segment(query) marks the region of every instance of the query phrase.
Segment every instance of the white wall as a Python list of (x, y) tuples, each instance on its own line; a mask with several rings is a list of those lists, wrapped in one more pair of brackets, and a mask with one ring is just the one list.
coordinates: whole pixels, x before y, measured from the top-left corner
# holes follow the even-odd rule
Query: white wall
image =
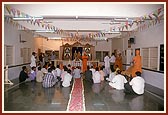
[(149, 28), (150, 29), (145, 29), (144, 31), (140, 32), (137, 33), (135, 39), (135, 44), (131, 46), (134, 48), (140, 48), (138, 47), (143, 48), (148, 47), (159, 46), (159, 45), (164, 43), (164, 23), (159, 23), (161, 24), (158, 24)]
[[(23, 48), (31, 48), (32, 51), (34, 51), (34, 45), (33, 38), (33, 34), (26, 32), (22, 31), (18, 31), (16, 26), (14, 24), (14, 26), (10, 23), (4, 22), (4, 36), (3, 41), (4, 39), (4, 44), (2, 45), (9, 45), (13, 46), (14, 50), (13, 63), (12, 65), (16, 65), (23, 64), (23, 58), (22, 60), (20, 49)], [(9, 68), (9, 80), (14, 79), (19, 77), (19, 74), (21, 70), (21, 66), (17, 66), (19, 67)], [(20, 43), (19, 33), (20, 35), (21, 33), (21, 36), (22, 40), (28, 41), (24, 43)], [(4, 57), (4, 54), (3, 55)]]
[(164, 90), (164, 84), (165, 86), (164, 79), (165, 79), (163, 73), (154, 72), (146, 70), (143, 70), (142, 75), (142, 76), (147, 84), (149, 84), (156, 87)]
[[(135, 35), (135, 44), (132, 44), (131, 47), (133, 50), (133, 54), (135, 50), (137, 48), (153, 47), (155, 47), (153, 46), (158, 47), (158, 64), (159, 64), (160, 46), (160, 44), (164, 44), (164, 24), (162, 21), (161, 23), (153, 26), (151, 26), (148, 28), (138, 32)], [(164, 75), (165, 74), (156, 72), (145, 70), (143, 70), (143, 75), (142, 75), (144, 78), (147, 84), (148, 84), (152, 85), (161, 89), (164, 89)], [(123, 43), (124, 50), (128, 49), (128, 39), (130, 38), (123, 38), (124, 44)], [(113, 44), (115, 44), (118, 42), (114, 43), (114, 41), (113, 40)], [(134, 37), (133, 35), (132, 37)]]
[(113, 38), (112, 41), (112, 50), (113, 52), (116, 48), (117, 49), (121, 51), (125, 50), (124, 49), (124, 45), (123, 44), (124, 40), (121, 38)]
[(110, 51), (111, 49), (111, 40), (108, 40), (108, 42), (106, 41), (98, 41), (96, 45), (96, 42), (91, 43), (95, 46), (95, 51)]
[[(32, 51), (34, 51), (34, 47), (33, 34), (26, 32), (22, 31), (18, 31), (15, 25), (14, 27), (12, 24), (8, 23), (5, 22), (4, 25), (4, 45), (10, 45), (14, 47), (14, 60), (13, 58), (14, 62), (13, 65), (15, 65), (22, 64), (23, 62), (22, 58), (20, 54), (21, 54), (20, 52), (20, 48), (31, 48)], [(28, 42), (20, 43), (19, 33), (20, 35), (21, 33), (21, 39), (26, 41)]]

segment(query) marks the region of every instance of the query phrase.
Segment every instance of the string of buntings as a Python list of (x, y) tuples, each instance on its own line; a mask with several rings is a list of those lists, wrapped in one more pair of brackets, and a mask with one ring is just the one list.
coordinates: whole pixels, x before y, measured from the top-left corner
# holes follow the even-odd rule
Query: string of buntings
[[(129, 34), (131, 33), (127, 32), (127, 36), (132, 36), (130, 35), (135, 34), (135, 32), (142, 31), (152, 26), (155, 26), (158, 22), (159, 24), (162, 19), (163, 19), (164, 15), (164, 9), (162, 8), (160, 8), (148, 14), (144, 14), (146, 15), (139, 17), (141, 18), (138, 18), (134, 21), (132, 25), (129, 26), (132, 26), (135, 22), (137, 26), (137, 27), (133, 33)], [(128, 28), (127, 29), (128, 31)]]
[[(26, 21), (31, 24), (40, 26), (41, 27), (46, 29), (47, 30), (54, 30), (55, 33), (62, 36), (67, 36), (68, 39), (66, 40), (70, 40), (70, 37), (72, 41), (76, 40), (77, 41), (89, 41), (94, 39), (95, 38), (100, 37), (104, 37), (107, 35), (104, 32), (90, 33), (87, 35), (80, 35), (77, 33), (71, 33), (67, 32), (62, 29), (60, 29), (50, 24), (48, 24), (42, 19), (35, 19), (31, 16), (9, 6), (10, 5), (5, 5), (5, 8), (8, 13), (14, 17), (24, 17), (31, 18), (31, 20)], [(164, 15), (164, 8), (160, 8), (156, 10), (148, 14), (146, 14), (133, 20), (128, 18), (128, 21), (127, 21), (123, 23), (122, 22), (120, 26), (116, 26), (110, 27), (110, 31), (124, 31), (124, 30), (128, 31), (127, 34), (129, 36), (132, 34), (127, 30), (130, 30), (133, 26), (135, 23), (137, 27), (136, 31), (141, 31), (147, 28), (148, 28), (153, 25), (153, 26), (160, 22)], [(10, 20), (11, 23), (13, 23), (13, 25), (17, 25), (18, 27), (19, 28), (25, 30), (29, 30), (21, 25), (20, 25), (16, 22), (14, 22), (11, 18), (7, 17), (5, 17), (6, 20)]]
[[(24, 30), (25, 32), (34, 34), (34, 32), (27, 28), (23, 26), (17, 22), (13, 21), (10, 17), (4, 17), (4, 21), (6, 21), (6, 22), (11, 24), (17, 28), (19, 30)], [(45, 37), (39, 34), (37, 35), (40, 37), (46, 38)]]

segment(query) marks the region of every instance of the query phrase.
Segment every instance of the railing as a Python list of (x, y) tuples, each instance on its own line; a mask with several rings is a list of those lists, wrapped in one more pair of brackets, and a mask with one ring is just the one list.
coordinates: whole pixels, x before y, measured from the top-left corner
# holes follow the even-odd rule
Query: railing
[(4, 83), (6, 84), (13, 85), (13, 84), (8, 78), (8, 65), (6, 65), (4, 69)]
[[(53, 60), (54, 62), (55, 67), (57, 65), (58, 65), (62, 64), (67, 66), (69, 64), (72, 66), (76, 66), (74, 67), (78, 66), (82, 66), (82, 61), (78, 61), (68, 60), (70, 61), (66, 60)], [(87, 65), (92, 66), (90, 65), (94, 65), (98, 66), (99, 65), (99, 61), (87, 61)]]

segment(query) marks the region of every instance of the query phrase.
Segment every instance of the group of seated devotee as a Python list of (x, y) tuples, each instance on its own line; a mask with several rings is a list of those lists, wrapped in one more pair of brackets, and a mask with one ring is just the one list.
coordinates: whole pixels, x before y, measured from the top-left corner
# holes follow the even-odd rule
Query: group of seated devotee
[(111, 72), (108, 78), (105, 79), (108, 81), (109, 81), (109, 85), (113, 88), (115, 88), (117, 90), (124, 90), (125, 93), (128, 94), (142, 95), (144, 93), (145, 81), (141, 76), (141, 72), (139, 71), (138, 70), (135, 74), (137, 75), (131, 79), (127, 79), (127, 76), (123, 75), (121, 70), (116, 67), (116, 71), (114, 68), (111, 68)]
[(84, 74), (85, 78), (85, 80), (86, 80), (93, 83), (101, 83), (99, 82), (104, 81), (105, 76), (105, 72), (103, 70), (104, 67), (103, 66), (99, 67), (97, 67), (94, 69), (92, 65), (90, 69), (90, 66), (87, 66), (87, 69)]
[[(67, 67), (65, 64), (61, 70), (59, 65), (56, 67), (50, 64), (45, 64), (42, 69), (40, 65), (39, 65), (36, 67), (32, 67), (30, 72), (29, 73), (25, 65), (21, 68), (23, 69), (20, 73), (19, 78), (19, 82), (23, 82), (24, 81), (28, 78), (32, 81), (30, 82), (41, 82), (43, 87), (45, 88), (52, 87), (58, 82), (60, 82), (62, 87), (69, 87), (71, 84), (72, 86), (73, 78), (81, 78), (81, 67), (79, 66), (75, 67), (71, 67), (70, 63)], [(100, 83), (105, 80), (109, 82), (108, 84), (113, 88), (117, 90), (124, 90), (125, 93), (130, 94), (135, 94), (140, 95), (144, 93), (144, 89), (145, 83), (144, 79), (141, 76), (141, 72), (139, 71), (135, 72), (136, 76), (131, 79), (128, 80), (122, 73), (122, 71), (118, 68), (117, 64), (114, 68), (112, 66), (111, 69), (110, 73), (108, 76), (104, 73), (106, 73), (105, 68), (104, 66), (99, 66), (94, 68), (93, 66), (87, 66), (87, 69), (84, 74), (85, 81), (86, 80), (92, 83)]]
[(141, 72), (137, 71), (136, 74), (137, 75), (130, 80), (127, 80), (127, 77), (123, 75), (122, 76), (122, 72), (116, 65), (115, 70), (112, 66), (111, 69), (109, 76), (105, 76), (105, 72), (103, 70), (104, 66), (98, 67), (95, 68), (95, 69), (92, 67), (87, 66), (87, 71), (84, 73), (85, 79), (86, 80), (92, 83), (100, 83), (105, 80), (109, 82), (108, 84), (113, 88), (117, 90), (125, 90), (123, 91), (127, 94), (131, 94), (142, 95), (144, 92), (145, 81), (144, 80), (141, 76)]
[(81, 76), (81, 67), (77, 66), (78, 67), (71, 67), (71, 66), (69, 63), (67, 67), (65, 64), (61, 70), (60, 65), (56, 65), (58, 66), (56, 68), (54, 65), (47, 63), (46, 63), (42, 68), (40, 64), (36, 67), (33, 66), (29, 73), (27, 67), (25, 66), (21, 69), (23, 69), (20, 73), (19, 77), (19, 81), (20, 83), (28, 79), (32, 82), (41, 82), (43, 87), (48, 88), (48, 87), (52, 87), (58, 82), (60, 82), (62, 87), (68, 87), (73, 84), (72, 83), (73, 79), (71, 78), (80, 78)]

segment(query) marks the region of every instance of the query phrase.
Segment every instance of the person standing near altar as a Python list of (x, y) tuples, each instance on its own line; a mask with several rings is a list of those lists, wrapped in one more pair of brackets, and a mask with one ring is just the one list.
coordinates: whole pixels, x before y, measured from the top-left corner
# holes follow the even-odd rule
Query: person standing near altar
[(110, 60), (107, 52), (106, 55), (104, 58), (104, 64), (105, 62), (104, 66), (105, 64), (105, 68), (107, 76), (110, 74), (110, 64), (109, 60)]
[[(122, 57), (120, 52), (117, 54), (117, 56), (116, 56), (116, 60), (115, 60), (115, 67), (116, 67), (117, 64), (119, 69), (122, 71)], [(117, 69), (115, 68), (115, 69)]]
[(33, 68), (31, 67), (36, 67), (36, 53), (34, 52), (32, 52), (31, 61), (30, 67)]
[(87, 63), (88, 57), (86, 53), (87, 52), (84, 52), (82, 58), (82, 68), (83, 66), (82, 70), (83, 74), (87, 69)]

